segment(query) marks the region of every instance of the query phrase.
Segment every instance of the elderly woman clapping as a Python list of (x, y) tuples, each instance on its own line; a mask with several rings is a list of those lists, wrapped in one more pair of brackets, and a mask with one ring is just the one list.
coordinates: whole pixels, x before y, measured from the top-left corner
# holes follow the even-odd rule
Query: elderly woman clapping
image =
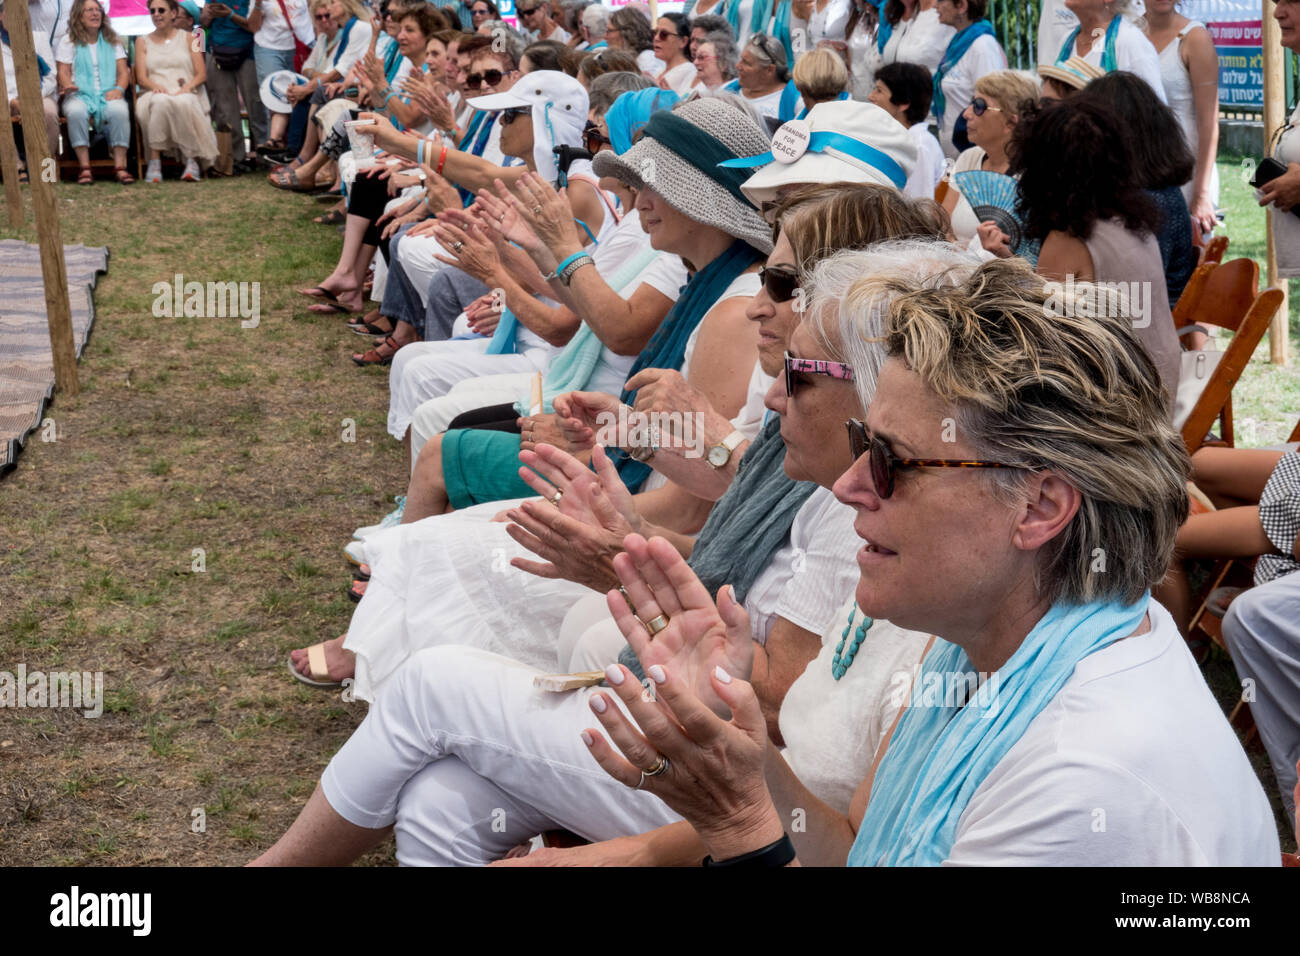
[[(859, 552), (858, 606), (868, 615), (937, 636), (886, 750), (844, 817), (817, 800), (778, 765), (749, 683), (719, 668), (710, 683), (721, 717), (669, 668), (651, 668), (653, 701), (624, 667), (610, 666), (608, 680), (640, 730), (603, 694), (592, 695), (591, 708), (619, 750), (592, 728), (582, 734), (597, 763), (622, 783), (654, 792), (692, 823), (714, 864), (786, 865), (798, 859), (819, 864), (1277, 865), (1278, 844), (1268, 800), (1171, 619), (1148, 591), (1163, 577), (1177, 528), (1187, 514), (1185, 451), (1171, 427), (1152, 365), (1131, 334), (1129, 319), (1053, 314), (1044, 285), (1023, 264), (999, 261), (982, 265), (958, 284), (874, 280), (868, 265), (841, 305), (838, 333), (851, 353), (883, 346), (887, 356), (865, 421), (847, 423), (855, 463), (835, 485), (836, 496), (857, 511), (856, 530), (868, 543)], [(677, 561), (651, 541), (662, 567), (648, 578), (623, 559), (617, 567), (640, 618), (673, 612)], [(919, 243), (914, 251), (922, 277), (970, 267), (965, 255)], [(634, 646), (645, 630), (616, 590), (609, 606)], [(795, 807), (806, 810), (806, 832), (784, 835), (784, 822)]]

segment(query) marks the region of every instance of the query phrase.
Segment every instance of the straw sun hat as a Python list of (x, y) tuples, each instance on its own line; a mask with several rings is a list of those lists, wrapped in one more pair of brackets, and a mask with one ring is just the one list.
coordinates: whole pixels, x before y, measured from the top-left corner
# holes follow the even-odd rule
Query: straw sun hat
[(771, 148), (768, 136), (745, 113), (720, 99), (702, 98), (685, 102), (673, 110), (656, 112), (645, 126), (641, 138), (620, 156), (606, 150), (593, 158), (593, 169), (598, 175), (614, 177), (635, 189), (651, 187), (676, 211), (699, 223), (717, 228), (765, 253), (772, 251), (771, 228), (739, 190), (752, 170), (717, 168), (720, 161), (766, 153)]

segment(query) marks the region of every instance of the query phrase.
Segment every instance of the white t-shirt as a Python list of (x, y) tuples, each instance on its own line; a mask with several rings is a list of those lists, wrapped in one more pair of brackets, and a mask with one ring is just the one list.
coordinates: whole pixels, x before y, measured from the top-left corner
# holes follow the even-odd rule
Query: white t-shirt
[(1271, 806), (1242, 748), (1167, 611), (1153, 600), (1149, 606), (1152, 631), (1116, 642), (1082, 660), (1064, 686), (978, 787), (961, 818), (947, 865), (1027, 866), (1278, 866), (1280, 849)]
[[(76, 46), (66, 34), (59, 40), (54, 52), (56, 62), (61, 63), (66, 63), (71, 65), (75, 63)], [(94, 94), (103, 94), (99, 78), (98, 44), (88, 44), (88, 49), (91, 57), (92, 73), (95, 84)], [(113, 44), (113, 51), (114, 59), (125, 59), (127, 55), (121, 42)], [(75, 84), (75, 74), (72, 79)], [(109, 89), (115, 84), (110, 84)]]
[(327, 73), (331, 70), (330, 62), (340, 37), (337, 31), (334, 36), (330, 37), (323, 33), (317, 34), (313, 41), (312, 50), (303, 64), (302, 71), (305, 74), (312, 70), (318, 73)]
[(290, 50), (295, 48), (294, 38), (310, 46), (315, 40), (312, 17), (309, 8), (309, 0), (282, 0), (291, 22), (286, 22), (278, 0), (265, 0), (262, 4), (262, 26), (254, 35), (254, 44), (267, 49)]
[(785, 88), (783, 85), (773, 92), (756, 98), (751, 98), (741, 90), (740, 94), (746, 102), (758, 112), (760, 116), (778, 118), (780, 110), (780, 104)]
[[(56, 60), (45, 33), (39, 30), (34, 33), (34, 46), (36, 54), (44, 60), (49, 69), (48, 73), (41, 79), (40, 87), (42, 97), (51, 97), (55, 95), (57, 80)], [(12, 52), (8, 44), (0, 43), (0, 49), (3, 53), (6, 88), (9, 99), (14, 100), (18, 98), (18, 89)]]
[(952, 142), (953, 131), (958, 118), (974, 96), (975, 86), (978, 79), (990, 73), (1006, 69), (1007, 63), (1006, 57), (996, 38), (991, 35), (984, 35), (977, 38), (949, 72), (945, 74), (941, 83), (946, 102), (944, 115), (940, 120), (939, 140), (945, 155), (956, 158), (957, 151)]
[(557, 26), (553, 32), (548, 36), (543, 38), (538, 31), (534, 30), (525, 31), (526, 38), (529, 43), (536, 42), (543, 39), (566, 44), (573, 35), (561, 27)]
[(667, 88), (683, 97), (689, 94), (696, 76), (696, 68), (689, 60), (673, 68), (662, 71), (659, 80), (667, 84)]
[(924, 65), (934, 74), (949, 43), (956, 33), (955, 28), (943, 24), (939, 21), (936, 7), (919, 12), (909, 21), (900, 21), (893, 29), (882, 55), (882, 63), (909, 62)]
[[(1158, 56), (1154, 47), (1144, 33), (1126, 19), (1121, 18), (1115, 40), (1115, 57), (1118, 70), (1132, 72), (1147, 82), (1163, 103), (1168, 103), (1161, 75)], [(1100, 36), (1093, 41), (1091, 50), (1083, 59), (1090, 64), (1100, 67), (1105, 47), (1104, 37)], [(1060, 47), (1047, 62), (1055, 63)], [(1078, 38), (1076, 38), (1073, 56), (1078, 54)]]
[(922, 122), (909, 127), (909, 132), (917, 147), (917, 161), (903, 191), (904, 195), (914, 198), (934, 198), (935, 190), (942, 177), (945, 166), (945, 157), (939, 143), (930, 132), (926, 123)]
[[(791, 528), (789, 541), (773, 555), (773, 559), (752, 584), (746, 599), (754, 639), (764, 645), (778, 616), (814, 634), (824, 634), (838, 618), (838, 603), (842, 596), (853, 589), (859, 573), (854, 556), (862, 543), (853, 530), (854, 513), (851, 508), (838, 502), (829, 489), (818, 487), (797, 512)], [(800, 587), (787, 587), (797, 577)]]
[[(1277, 254), (1279, 275), (1284, 278), (1300, 276), (1300, 218), (1287, 211), (1283, 211), (1270, 207), (1272, 214), (1274, 244)], [(1279, 138), (1273, 156), (1284, 164), (1300, 163), (1300, 104), (1289, 118), (1289, 126)]]

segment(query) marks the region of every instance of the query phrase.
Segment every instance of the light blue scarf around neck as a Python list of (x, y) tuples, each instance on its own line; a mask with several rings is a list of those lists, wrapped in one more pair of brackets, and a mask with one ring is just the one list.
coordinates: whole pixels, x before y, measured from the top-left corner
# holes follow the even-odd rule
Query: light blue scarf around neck
[(944, 689), (966, 683), (950, 677), (974, 672), (970, 661), (962, 647), (939, 639), (924, 660), (914, 686), (911, 704), (903, 714), (873, 784), (868, 807), (847, 860), (850, 866), (940, 865), (951, 853), (959, 822), (973, 794), (1073, 674), (1078, 661), (1134, 632), (1149, 608), (1149, 592), (1127, 607), (1111, 600), (1077, 605), (1056, 604), (1046, 613), (1007, 662), (987, 680), (964, 708), (947, 698), (932, 706), (921, 695), (938, 680)]
[(981, 19), (965, 27), (952, 38), (933, 77), (933, 86), (932, 111), (941, 124), (946, 110), (946, 96), (942, 87), (942, 80), (957, 64), (979, 37), (987, 35), (994, 35), (992, 24), (986, 19)]
[[(88, 45), (76, 45), (73, 64), (74, 81), (78, 89), (77, 95), (88, 105), (94, 125), (102, 124), (106, 103), (104, 93), (116, 86), (116, 60), (113, 47), (103, 36), (101, 31), (96, 40), (97, 71)], [(98, 75), (98, 93), (96, 93), (96, 71)]]

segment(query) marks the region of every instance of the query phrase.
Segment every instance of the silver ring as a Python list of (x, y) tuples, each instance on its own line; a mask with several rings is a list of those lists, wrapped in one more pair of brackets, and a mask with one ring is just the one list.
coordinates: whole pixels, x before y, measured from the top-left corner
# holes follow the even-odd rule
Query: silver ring
[(540, 215), (542, 211), (542, 207), (540, 205), (536, 205), (533, 209), (534, 215)]
[(452, 247), (453, 251), (458, 253), (464, 245), (464, 241), (457, 241), (453, 242)]

